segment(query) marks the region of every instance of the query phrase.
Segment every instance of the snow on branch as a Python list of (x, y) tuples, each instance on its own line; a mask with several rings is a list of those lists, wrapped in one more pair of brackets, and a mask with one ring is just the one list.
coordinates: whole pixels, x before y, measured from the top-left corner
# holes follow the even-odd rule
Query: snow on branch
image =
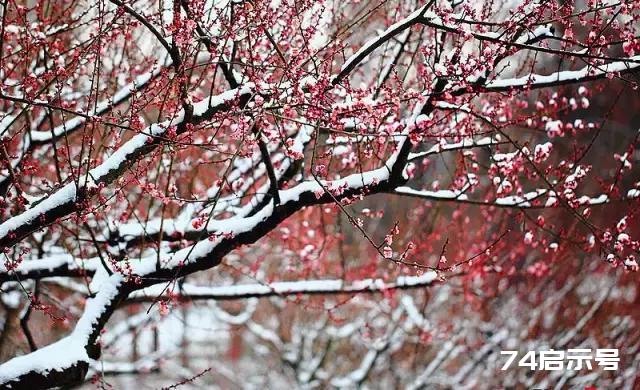
[(637, 71), (640, 67), (640, 56), (636, 56), (628, 59), (607, 63), (600, 65), (588, 65), (579, 70), (554, 72), (548, 75), (529, 74), (529, 75), (517, 78), (505, 79), (495, 79), (486, 83), (484, 89), (491, 92), (506, 91), (513, 89), (523, 88), (530, 89), (543, 88), (602, 79), (611, 74), (622, 74)]
[[(0, 247), (11, 247), (27, 235), (45, 226), (58, 219), (80, 210), (80, 203), (89, 196), (89, 192), (95, 193), (98, 186), (108, 184), (120, 176), (125, 169), (161, 144), (162, 136), (173, 126), (178, 126), (178, 133), (186, 131), (183, 111), (173, 120), (151, 125), (143, 132), (135, 136), (121, 146), (101, 164), (90, 170), (88, 174), (88, 183), (83, 180), (79, 183), (72, 182), (65, 185), (32, 207), (0, 224)], [(194, 105), (194, 124), (207, 120), (216, 112), (230, 108), (230, 104), (237, 99), (248, 99), (253, 90), (253, 84), (247, 84), (240, 87), (206, 99)]]
[[(557, 195), (552, 191), (545, 189), (540, 189), (528, 192), (521, 195), (513, 195), (495, 198), (494, 200), (474, 200), (465, 195), (463, 191), (451, 190), (442, 190), (434, 191), (413, 189), (405, 186), (396, 188), (393, 192), (395, 194), (435, 201), (450, 201), (485, 206), (491, 206), (507, 208), (520, 208), (524, 209), (551, 208), (562, 207), (557, 201)], [(601, 194), (596, 196), (579, 196), (569, 202), (573, 206), (596, 206), (611, 203), (612, 199), (605, 194)], [(545, 202), (531, 203), (537, 200), (542, 201), (543, 195), (548, 195), (548, 199)], [(632, 199), (632, 197), (622, 198), (622, 200)]]
[(459, 142), (439, 144), (433, 146), (427, 150), (422, 152), (410, 153), (408, 159), (410, 161), (418, 160), (442, 153), (442, 152), (464, 150), (466, 149), (484, 147), (505, 144), (506, 142), (500, 140), (499, 136), (497, 137), (486, 137), (476, 140), (470, 138), (466, 138)]
[[(215, 185), (207, 189), (207, 196), (210, 200), (197, 210), (186, 210), (177, 219), (155, 218), (145, 222), (133, 221), (121, 224), (117, 227), (115, 235), (109, 234), (110, 240), (119, 240), (129, 243), (134, 243), (144, 237), (151, 239), (157, 238), (162, 226), (163, 239), (169, 241), (183, 239), (201, 240), (202, 236), (224, 231), (226, 222), (222, 220), (209, 219), (206, 224), (198, 225), (193, 224), (197, 214), (206, 214), (214, 216), (219, 212), (228, 211), (231, 205), (237, 205), (244, 194), (260, 177), (264, 177), (266, 170), (264, 163), (258, 164), (261, 160), (258, 156), (254, 156), (247, 161), (235, 163), (235, 167), (225, 178), (226, 183), (242, 179), (250, 170), (254, 170), (253, 174), (246, 179), (244, 185), (234, 193), (224, 197), (219, 197), (222, 190), (221, 186)], [(275, 172), (275, 177), (278, 182), (289, 175), (295, 167), (291, 159), (286, 157), (283, 153), (277, 152), (271, 158), (272, 163), (279, 165)], [(255, 210), (254, 203), (259, 204), (263, 201), (266, 186), (262, 186), (257, 192), (254, 198), (244, 207), (237, 209), (234, 213), (236, 217), (241, 218)], [(310, 141), (313, 130), (311, 126), (303, 126), (293, 139), (292, 149), (298, 149), (302, 151), (305, 145)]]
[(154, 80), (165, 71), (168, 65), (162, 66), (155, 65), (152, 70), (135, 77), (134, 81), (122, 87), (107, 99), (100, 101), (85, 114), (68, 120), (50, 130), (36, 130), (28, 132), (28, 136), (34, 146), (51, 142), (55, 139), (59, 138), (65, 134), (70, 134), (83, 126), (89, 118), (101, 116), (109, 112), (114, 108), (129, 100), (133, 94), (143, 92), (149, 85)]
[(58, 385), (72, 384), (84, 379), (91, 361), (97, 358), (99, 353), (94, 344), (101, 330), (113, 309), (123, 297), (121, 289), (123, 279), (122, 275), (113, 275), (101, 285), (100, 290), (95, 297), (88, 299), (82, 316), (71, 333), (67, 336), (56, 342), (28, 354), (14, 358), (0, 366), (0, 386), (7, 388), (14, 385), (19, 387), (40, 388), (45, 388), (54, 381)]
[(365, 279), (348, 282), (340, 279), (312, 280), (288, 282), (275, 282), (267, 284), (250, 284), (213, 287), (184, 284), (169, 291), (164, 289), (165, 285), (158, 285), (134, 292), (130, 295), (129, 300), (136, 302), (154, 300), (165, 294), (176, 294), (178, 299), (197, 300), (231, 300), (247, 298), (257, 298), (278, 296), (283, 297), (301, 295), (314, 295), (368, 293), (380, 292), (389, 290), (418, 288), (431, 286), (437, 279), (437, 273), (433, 271), (428, 271), (419, 276), (402, 276), (391, 282), (380, 279)]
[(0, 263), (0, 283), (13, 280), (37, 280), (50, 277), (68, 276), (73, 277), (87, 275), (92, 275), (100, 265), (100, 260), (97, 258), (83, 260), (79, 260), (67, 253), (62, 253), (58, 254), (53, 254), (45, 258), (29, 260), (24, 260), (14, 267), (7, 263)]

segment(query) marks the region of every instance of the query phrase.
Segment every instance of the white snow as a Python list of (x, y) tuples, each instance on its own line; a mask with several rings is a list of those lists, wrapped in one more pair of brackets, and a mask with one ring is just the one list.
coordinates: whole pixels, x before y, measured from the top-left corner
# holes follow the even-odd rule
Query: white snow
[[(395, 281), (387, 282), (381, 279), (367, 279), (349, 282), (338, 279), (296, 281), (288, 282), (276, 282), (268, 284), (255, 283), (213, 287), (207, 286), (199, 286), (191, 284), (184, 284), (181, 290), (176, 288), (176, 292), (192, 298), (203, 297), (214, 297), (220, 299), (251, 295), (256, 296), (275, 294), (291, 294), (321, 292), (339, 292), (379, 291), (385, 289), (427, 286), (434, 282), (437, 278), (437, 272), (430, 271), (418, 276), (399, 276)], [(165, 289), (164, 283), (131, 293), (130, 298), (138, 298), (147, 296), (156, 297)]]
[(71, 200), (75, 199), (76, 193), (75, 183), (69, 183), (56, 192), (51, 195), (45, 200), (33, 207), (27, 210), (22, 213), (10, 218), (1, 224), (0, 225), (0, 238), (4, 238), (8, 233), (13, 231), (20, 227), (29, 223), (41, 215), (50, 210)]
[(559, 82), (574, 81), (580, 80), (589, 77), (593, 77), (603, 75), (607, 73), (618, 72), (633, 69), (640, 67), (640, 56), (629, 57), (626, 61), (616, 61), (601, 65), (597, 67), (587, 66), (579, 70), (571, 71), (563, 71), (557, 72), (547, 75), (530, 74), (519, 78), (505, 79), (499, 79), (488, 82), (486, 86), (487, 89), (500, 89), (512, 87), (520, 87), (528, 85), (536, 86), (552, 85)]
[(497, 198), (495, 201), (496, 204), (506, 206), (530, 207), (531, 207), (531, 201), (539, 197), (548, 191), (545, 189), (540, 189), (526, 193), (521, 196), (516, 195)]
[(102, 285), (100, 290), (95, 297), (87, 300), (84, 312), (71, 334), (52, 344), (41, 348), (34, 352), (13, 358), (0, 366), (0, 384), (6, 384), (10, 381), (30, 372), (46, 373), (52, 371), (61, 371), (80, 362), (90, 362), (85, 347), (93, 330), (93, 326), (113, 298), (117, 295), (119, 287), (123, 279), (121, 275), (114, 274)]
[(408, 160), (412, 161), (417, 159), (426, 157), (446, 151), (452, 151), (461, 149), (465, 149), (475, 147), (479, 147), (492, 145), (499, 144), (500, 142), (499, 138), (484, 137), (478, 140), (475, 140), (471, 138), (466, 138), (459, 142), (453, 143), (448, 143), (435, 145), (426, 151), (422, 152), (414, 153), (410, 153)]
[(517, 42), (523, 44), (527, 44), (537, 39), (544, 37), (554, 37), (551, 24), (546, 25), (542, 25), (537, 27), (532, 31), (528, 31), (526, 35), (518, 39)]
[(423, 198), (437, 200), (459, 200), (464, 201), (469, 199), (464, 193), (464, 191), (456, 190), (439, 190), (435, 191), (423, 190), (416, 190), (409, 187), (403, 186), (395, 189), (396, 193), (420, 197)]
[[(99, 259), (92, 259), (82, 260), (80, 265), (74, 257), (69, 254), (62, 253), (48, 256), (44, 258), (35, 260), (24, 260), (15, 270), (11, 271), (18, 274), (25, 274), (31, 271), (40, 270), (52, 270), (63, 265), (67, 265), (69, 269), (77, 269), (82, 268), (88, 270), (95, 270), (99, 264)], [(0, 272), (8, 272), (4, 264), (4, 263), (0, 263)]]

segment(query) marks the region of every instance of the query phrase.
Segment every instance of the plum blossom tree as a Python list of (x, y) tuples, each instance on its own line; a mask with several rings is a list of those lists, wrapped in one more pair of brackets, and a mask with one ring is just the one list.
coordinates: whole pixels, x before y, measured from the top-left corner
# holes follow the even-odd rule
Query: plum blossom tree
[[(637, 169), (638, 75), (640, 68), (640, 2), (623, 0), (430, 1), (153, 0), (3, 1), (0, 34), (0, 246), (3, 252), (0, 277), (4, 321), (0, 341), (0, 388), (46, 388), (77, 385), (90, 381), (107, 388), (109, 374), (154, 375), (159, 384), (176, 386), (207, 379), (221, 386), (357, 387), (367, 383), (408, 388), (523, 385), (548, 388), (570, 385), (634, 386), (640, 332), (631, 328), (640, 320), (633, 310), (639, 241), (636, 225), (640, 186)], [(623, 375), (600, 370), (555, 372), (500, 371), (499, 349), (574, 348), (621, 347)]]

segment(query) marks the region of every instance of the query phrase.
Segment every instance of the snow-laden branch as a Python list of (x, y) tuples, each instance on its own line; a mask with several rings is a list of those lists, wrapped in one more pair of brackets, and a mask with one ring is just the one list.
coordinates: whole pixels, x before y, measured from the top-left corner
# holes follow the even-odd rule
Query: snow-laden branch
[[(470, 199), (463, 191), (457, 190), (439, 190), (435, 191), (423, 190), (418, 190), (405, 186), (394, 189), (393, 194), (401, 195), (435, 201), (450, 201), (485, 206), (490, 206), (506, 208), (520, 208), (525, 209), (548, 208), (556, 208), (562, 206), (557, 200), (557, 196), (554, 192), (547, 189), (539, 189), (525, 193), (521, 195), (513, 195), (495, 198), (494, 200), (476, 200)], [(596, 206), (611, 203), (612, 199), (604, 193), (596, 196), (581, 196), (571, 200), (570, 203), (575, 206)], [(532, 203), (537, 200), (541, 200), (544, 195), (548, 195), (548, 199), (544, 202)], [(622, 200), (629, 200), (633, 197), (627, 197)]]
[[(109, 113), (115, 108), (129, 101), (134, 94), (142, 92), (171, 66), (171, 61), (167, 60), (163, 66), (155, 64), (151, 70), (135, 77), (133, 81), (119, 88), (114, 94), (90, 107), (87, 112), (68, 113), (76, 116), (66, 120), (61, 124), (49, 130), (38, 130), (33, 128), (23, 134), (21, 143), (17, 151), (17, 156), (11, 159), (10, 164), (13, 169), (17, 168), (25, 156), (35, 151), (38, 147), (52, 143), (65, 136), (73, 133), (84, 126), (88, 121)], [(0, 122), (0, 134), (5, 134), (15, 119), (15, 115), (7, 115)], [(0, 179), (0, 194), (5, 194), (9, 186), (9, 175), (3, 175)], [(211, 55), (198, 55), (195, 62), (199, 64), (207, 63), (211, 59)], [(46, 105), (47, 110), (57, 110), (54, 106)], [(36, 99), (33, 105), (40, 105)]]
[(124, 296), (122, 289), (124, 278), (117, 274), (112, 276), (100, 286), (100, 290), (95, 297), (88, 299), (82, 316), (71, 333), (62, 339), (31, 353), (11, 359), (0, 366), (0, 387), (7, 388), (14, 386), (18, 388), (45, 388), (83, 382), (91, 361), (98, 357), (99, 351), (94, 344), (103, 326), (114, 308)]
[[(459, 14), (452, 13), (447, 17), (458, 24), (449, 24), (444, 22), (440, 16), (427, 10), (433, 2), (429, 2), (416, 10), (408, 16), (393, 24), (378, 36), (370, 39), (355, 53), (348, 58), (343, 65), (339, 73), (331, 79), (331, 85), (337, 85), (346, 77), (373, 52), (394, 37), (417, 24), (421, 24), (442, 30), (457, 33), (462, 33), (459, 24), (467, 24), (472, 25), (481, 24), (481, 22), (467, 20)], [(506, 42), (501, 40), (497, 34), (491, 33), (482, 33), (470, 31), (470, 33), (475, 39), (501, 43), (509, 46), (515, 46), (522, 49), (543, 50), (543, 48), (531, 45), (545, 38), (553, 37), (553, 29), (548, 26), (544, 27), (528, 33), (524, 40), (517, 42)]]
[[(182, 239), (199, 240), (208, 235), (224, 231), (225, 220), (218, 221), (211, 218), (206, 224), (196, 225), (192, 223), (198, 214), (207, 214), (213, 216), (222, 211), (229, 211), (230, 207), (238, 204), (243, 196), (258, 179), (265, 176), (266, 170), (264, 163), (257, 165), (261, 159), (259, 154), (245, 161), (237, 163), (235, 168), (222, 180), (227, 183), (231, 183), (241, 178), (252, 169), (256, 168), (254, 174), (245, 180), (241, 188), (226, 197), (219, 197), (223, 186), (215, 184), (207, 190), (207, 196), (210, 201), (197, 210), (186, 210), (174, 219), (155, 218), (143, 223), (139, 221), (131, 221), (117, 226), (115, 236), (110, 236), (110, 240), (118, 239), (130, 243), (134, 243), (144, 237), (151, 239), (157, 238), (162, 227), (163, 239), (168, 241)], [(279, 163), (278, 167), (275, 171), (275, 178), (279, 184), (294, 175), (297, 167), (292, 159), (287, 157), (282, 153), (275, 153), (271, 158), (272, 163)], [(263, 206), (266, 192), (269, 186), (264, 185), (256, 191), (256, 195), (249, 201), (247, 205), (234, 210), (234, 216), (239, 217), (244, 217)], [(291, 149), (301, 153), (310, 140), (314, 129), (310, 126), (303, 126), (293, 138)]]
[[(205, 234), (215, 232), (217, 228), (216, 223), (196, 227), (192, 224), (198, 214), (206, 214), (214, 216), (221, 212), (228, 211), (233, 207), (238, 205), (245, 194), (266, 172), (263, 164), (257, 165), (259, 158), (249, 163), (238, 164), (223, 180), (227, 183), (232, 183), (244, 177), (244, 184), (231, 194), (223, 197), (218, 197), (224, 185), (219, 186), (215, 184), (207, 190), (207, 200), (202, 202), (201, 207), (193, 206), (189, 203), (176, 218), (165, 218), (157, 217), (144, 222), (134, 220), (122, 223), (105, 232), (105, 236), (112, 242), (117, 241), (134, 244), (143, 238), (147, 240), (157, 239), (162, 227), (162, 240), (199, 239)], [(290, 166), (289, 160), (284, 158), (284, 154), (279, 153), (272, 158), (274, 162), (282, 163), (277, 172), (280, 177)], [(243, 216), (249, 212), (247, 207), (245, 214), (236, 210), (235, 215)], [(253, 173), (249, 176), (244, 176), (253, 168)]]
[(425, 190), (414, 190), (408, 187), (405, 186), (394, 189), (393, 193), (410, 196), (422, 198), (432, 200), (455, 200), (464, 201), (468, 200), (468, 197), (463, 190), (450, 190), (446, 189), (433, 191)]
[[(81, 203), (96, 192), (98, 187), (110, 183), (117, 178), (130, 166), (161, 144), (163, 136), (170, 128), (175, 126), (178, 134), (185, 131), (187, 127), (184, 121), (184, 112), (181, 111), (174, 120), (152, 125), (125, 143), (101, 164), (92, 169), (88, 173), (88, 180), (78, 183), (80, 188), (76, 187), (77, 183), (72, 182), (65, 185), (32, 207), (0, 224), (0, 247), (10, 247), (14, 245), (27, 235), (55, 221), (81, 209)], [(214, 113), (229, 109), (234, 101), (238, 100), (245, 101), (250, 98), (254, 85), (250, 83), (240, 87), (206, 99), (194, 105), (192, 124), (197, 124), (210, 118)]]
[[(493, 92), (505, 91), (522, 88), (535, 89), (596, 80), (605, 78), (610, 74), (622, 74), (640, 70), (640, 56), (635, 56), (628, 59), (607, 63), (600, 65), (588, 65), (578, 70), (570, 71), (562, 71), (556, 72), (546, 75), (530, 74), (519, 78), (501, 79), (495, 79), (487, 82), (483, 89)], [(633, 63), (628, 61), (633, 59)]]
[(7, 270), (7, 264), (0, 262), (0, 284), (7, 281), (16, 280), (37, 280), (50, 277), (54, 277), (67, 276), (71, 277), (84, 276), (91, 276), (96, 270), (100, 263), (99, 258), (85, 259), (80, 260), (69, 254), (61, 253), (51, 255), (41, 259), (29, 260), (24, 260), (15, 267), (11, 267)]
[(402, 276), (393, 281), (387, 281), (380, 279), (365, 279), (348, 282), (340, 279), (327, 279), (285, 282), (277, 282), (266, 284), (251, 284), (210, 287), (186, 284), (165, 290), (163, 285), (158, 285), (134, 292), (130, 295), (129, 300), (138, 302), (143, 301), (155, 300), (166, 294), (172, 294), (179, 299), (192, 300), (231, 300), (247, 298), (256, 298), (278, 296), (282, 297), (299, 295), (371, 293), (399, 289), (407, 289), (431, 286), (437, 279), (437, 273), (433, 271), (424, 272), (421, 276)]
[(438, 144), (433, 146), (427, 150), (422, 152), (410, 153), (408, 157), (408, 161), (418, 160), (449, 151), (453, 151), (484, 147), (505, 144), (506, 142), (500, 140), (499, 136), (497, 137), (487, 137), (476, 140), (470, 138), (466, 138), (459, 142), (442, 144)]
[[(454, 15), (450, 15), (445, 18), (456, 22), (454, 24), (450, 21), (445, 22), (442, 18), (432, 12), (427, 12), (422, 16), (417, 18), (416, 22), (441, 31), (457, 34), (468, 34), (476, 40), (498, 44), (508, 48), (514, 48), (518, 51), (522, 50), (526, 50), (551, 54), (559, 56), (565, 56), (587, 60), (606, 60), (610, 61), (615, 58), (611, 57), (591, 54), (584, 50), (578, 51), (571, 51), (536, 45), (532, 44), (547, 38), (553, 37), (554, 30), (549, 26), (540, 28), (532, 34), (527, 36), (524, 40), (514, 39), (497, 32), (483, 32), (471, 30), (460, 26), (466, 22), (460, 19), (456, 19)], [(620, 59), (629, 64), (639, 64), (640, 62), (636, 57)], [(483, 24), (482, 22), (476, 21), (465, 21), (473, 25)]]
[(89, 118), (101, 116), (109, 112), (114, 108), (127, 101), (133, 94), (142, 92), (148, 87), (151, 82), (161, 75), (168, 65), (161, 66), (157, 65), (150, 71), (138, 76), (131, 82), (121, 88), (114, 94), (107, 99), (100, 101), (85, 114), (70, 119), (50, 130), (30, 131), (29, 136), (32, 145), (37, 145), (49, 143), (65, 134), (70, 134), (83, 126)]

